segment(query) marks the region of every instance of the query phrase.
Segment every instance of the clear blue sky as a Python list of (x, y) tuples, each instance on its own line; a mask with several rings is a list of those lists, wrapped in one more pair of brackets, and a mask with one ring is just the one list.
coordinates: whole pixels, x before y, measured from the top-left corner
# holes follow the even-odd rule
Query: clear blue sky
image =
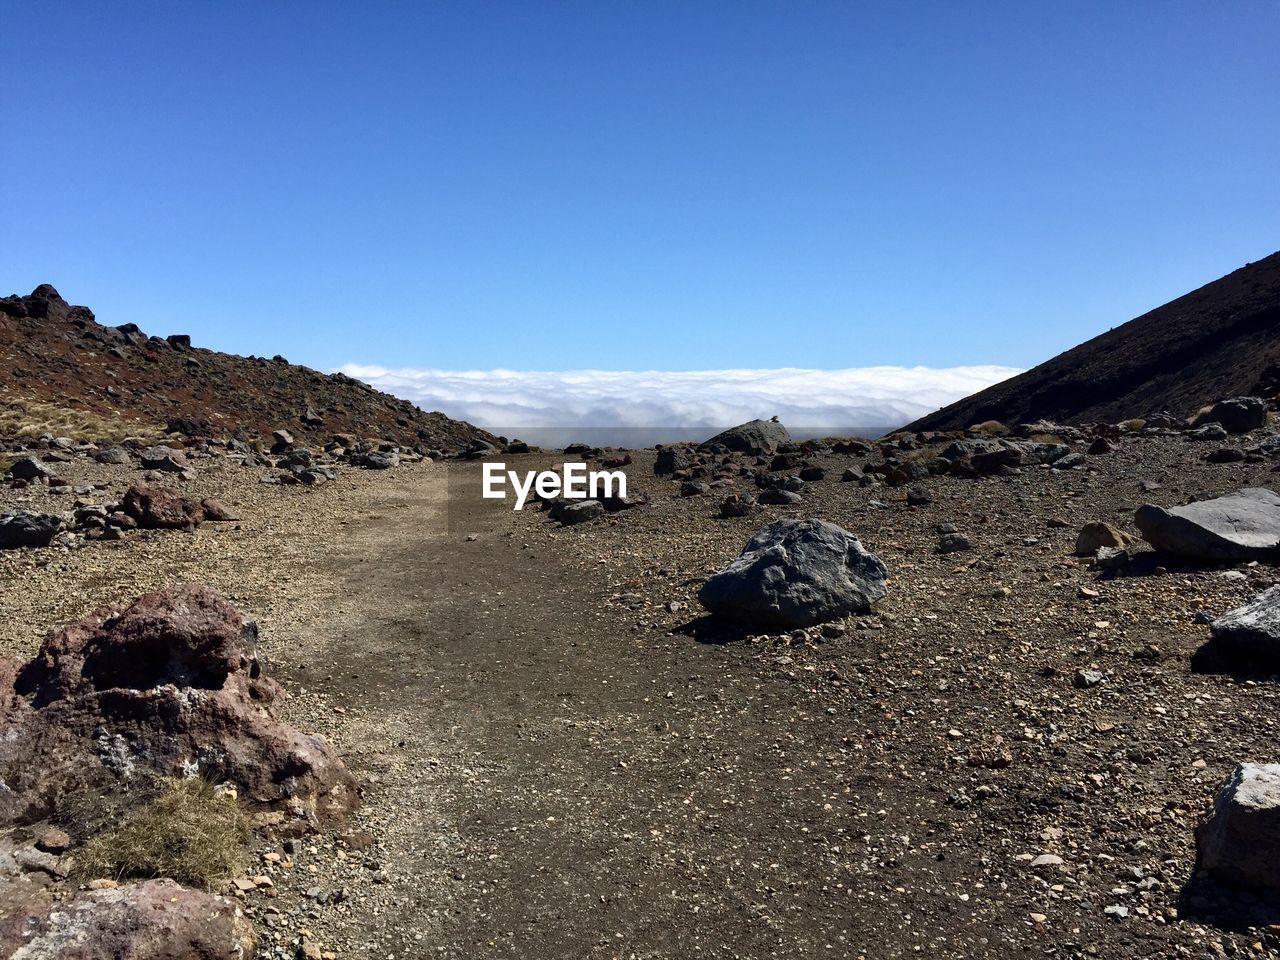
[(1096, 3), (611, 2), (301, 3), (0, 3), (0, 25), (10, 50), (0, 66), (0, 208), (0, 294), (49, 282), (109, 323), (137, 322), (150, 333), (189, 332), (199, 344), (329, 367), (348, 361), (437, 368), (612, 369), (999, 363), (1026, 366), (1280, 247), (1280, 4), (1274, 0)]

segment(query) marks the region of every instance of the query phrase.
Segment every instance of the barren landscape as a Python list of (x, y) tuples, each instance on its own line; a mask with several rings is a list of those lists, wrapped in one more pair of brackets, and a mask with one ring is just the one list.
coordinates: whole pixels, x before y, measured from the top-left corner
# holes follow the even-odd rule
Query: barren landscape
[(0, 960), (1250, 960), (1280, 953), (1280, 193), (1269, 187), (1280, 142), (1280, 4), (662, 3), (73, 4), (6, 1), (0, 235)]
[[(388, 470), (348, 470), (321, 486), (267, 484), (215, 447), (193, 445), (186, 498), (217, 497), (240, 520), (0, 554), (6, 610), (4, 652), (26, 660), (46, 631), (172, 583), (209, 583), (258, 624), (263, 669), (287, 688), (286, 721), (329, 737), (364, 790), (350, 821), (297, 837), (260, 815), (244, 883), (226, 888), (255, 927), (262, 956), (596, 956), (1207, 956), (1273, 949), (1271, 902), (1197, 879), (1194, 829), (1237, 760), (1269, 760), (1276, 737), (1272, 671), (1215, 662), (1204, 620), (1241, 604), (1278, 579), (1269, 564), (1192, 564), (1161, 558), (1139, 545), (1119, 570), (1073, 554), (1081, 527), (1102, 520), (1134, 536), (1133, 511), (1144, 502), (1175, 504), (1272, 482), (1271, 459), (1203, 463), (1208, 447), (1173, 429), (1123, 435), (1074, 467), (1026, 466), (995, 477), (926, 476), (908, 487), (840, 480), (897, 452), (892, 441), (859, 454), (812, 450), (802, 460), (825, 476), (804, 484), (801, 503), (721, 520), (720, 500), (756, 486), (734, 466), (704, 494), (653, 472), (654, 452), (638, 451), (627, 470), (635, 507), (569, 527), (504, 503), (446, 496), (479, 474), (479, 462), (408, 463)], [(770, 518), (825, 518), (855, 533), (888, 567), (888, 592), (873, 613), (799, 630), (755, 632), (705, 617), (695, 593)], [(75, 459), (57, 472), (107, 502), (138, 480), (138, 469)], [(64, 511), (76, 497), (68, 488), (37, 484), (1, 493), (0, 510)], [(69, 881), (29, 868), (9, 881), (62, 897)], [(538, 453), (507, 458), (520, 468), (553, 465), (566, 457)], [(969, 548), (940, 553), (948, 523)]]

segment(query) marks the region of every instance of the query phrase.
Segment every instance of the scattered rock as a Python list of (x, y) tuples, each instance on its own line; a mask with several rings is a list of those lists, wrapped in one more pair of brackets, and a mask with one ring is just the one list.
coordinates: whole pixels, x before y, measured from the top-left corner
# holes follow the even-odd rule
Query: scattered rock
[(1128, 564), (1131, 558), (1127, 550), (1123, 548), (1109, 547), (1103, 546), (1098, 549), (1094, 558), (1096, 566), (1103, 570), (1117, 570)]
[(181, 473), (189, 468), (190, 464), (184, 453), (166, 446), (156, 446), (147, 449), (140, 457), (140, 464), (143, 469), (167, 472)]
[(802, 499), (798, 492), (777, 487), (763, 490), (758, 499), (759, 504), (778, 505), (792, 505), (800, 503)]
[(1189, 439), (1197, 441), (1214, 441), (1226, 439), (1229, 435), (1226, 429), (1220, 423), (1212, 422), (1203, 425), (1189, 432), (1187, 435)]
[(111, 447), (98, 451), (93, 458), (99, 463), (110, 465), (127, 465), (131, 463), (131, 459), (128, 452), (121, 447)]
[(1095, 521), (1085, 524), (1079, 532), (1074, 549), (1075, 556), (1094, 556), (1101, 547), (1124, 549), (1130, 542), (1130, 537), (1126, 534), (1107, 523)]
[(1266, 401), (1258, 397), (1243, 396), (1223, 400), (1214, 404), (1202, 417), (1198, 418), (1198, 423), (1219, 423), (1227, 433), (1239, 434), (1260, 428), (1267, 423), (1267, 406)]
[(679, 471), (685, 470), (692, 466), (695, 461), (695, 453), (690, 447), (682, 445), (675, 445), (662, 448), (657, 452), (653, 469), (655, 475), (662, 476), (670, 475)]
[(389, 451), (372, 450), (355, 456), (350, 460), (354, 465), (368, 469), (380, 470), (393, 468), (399, 464), (400, 458), (396, 452)]
[(756, 512), (759, 506), (755, 498), (748, 495), (731, 494), (720, 503), (719, 514), (720, 518), (736, 518), (748, 516)]
[(11, 465), (8, 472), (13, 479), (31, 481), (46, 479), (53, 475), (52, 471), (47, 468), (41, 461), (33, 457), (25, 456), (14, 461)]
[(1072, 451), (1051, 462), (1054, 470), (1062, 470), (1073, 469), (1085, 465), (1086, 461), (1085, 455), (1077, 451)]
[(925, 506), (933, 502), (933, 496), (926, 488), (920, 487), (913, 487), (907, 490), (906, 501), (909, 506), (916, 507)]
[(810, 626), (853, 613), (864, 613), (885, 594), (886, 568), (879, 558), (865, 550), (851, 533), (824, 520), (776, 520), (749, 539), (738, 559), (706, 580), (697, 597), (712, 614), (747, 624), (786, 629)]
[(1241, 763), (1237, 765), (1219, 789), (1210, 815), (1197, 832), (1200, 867), (1221, 882), (1240, 887), (1280, 889), (1280, 764)]
[(1246, 488), (1226, 496), (1170, 508), (1147, 504), (1136, 510), (1135, 522), (1145, 539), (1158, 551), (1199, 561), (1228, 562), (1269, 559), (1275, 556), (1280, 545), (1280, 497), (1270, 490), (1261, 488)]
[(42, 514), (21, 511), (14, 513), (0, 515), (0, 549), (32, 548), (47, 547), (62, 528), (62, 519), (56, 515)]
[(1094, 669), (1082, 669), (1076, 671), (1072, 679), (1073, 686), (1079, 689), (1088, 689), (1102, 684), (1105, 680), (1105, 676), (1101, 671)]
[(134, 485), (127, 490), (120, 507), (121, 511), (134, 519), (139, 527), (146, 529), (179, 529), (197, 525), (206, 517), (201, 506), (183, 497), (179, 491), (161, 487), (147, 487)]
[(1280, 661), (1280, 586), (1274, 586), (1258, 595), (1248, 603), (1229, 611), (1211, 623), (1211, 631), (1215, 644), (1233, 654), (1254, 659), (1273, 662)]
[(216, 498), (205, 498), (200, 505), (204, 520), (215, 522), (236, 522), (241, 518)]
[(779, 446), (792, 440), (790, 434), (782, 424), (774, 420), (755, 420), (733, 427), (714, 436), (699, 446), (699, 450), (720, 447), (732, 451), (754, 455), (773, 454)]
[(969, 538), (961, 534), (952, 532), (944, 534), (939, 538), (938, 552), (944, 554), (972, 550), (975, 546)]
[(606, 512), (604, 505), (597, 499), (575, 499), (567, 502), (554, 514), (564, 526), (575, 525), (604, 516)]

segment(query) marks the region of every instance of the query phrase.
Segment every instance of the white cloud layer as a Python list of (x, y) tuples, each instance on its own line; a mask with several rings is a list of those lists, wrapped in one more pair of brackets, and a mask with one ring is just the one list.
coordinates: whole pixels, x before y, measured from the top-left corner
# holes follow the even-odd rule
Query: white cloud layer
[(598, 444), (639, 446), (663, 440), (695, 439), (749, 419), (776, 416), (797, 435), (892, 429), (1021, 371), (995, 365), (943, 368), (882, 366), (836, 370), (784, 369), (738, 369), (680, 372), (583, 370), (555, 372), (497, 370), (469, 371), (398, 369), (346, 363), (340, 371), (429, 410), (436, 410), (508, 436), (520, 436), (545, 445), (578, 438)]

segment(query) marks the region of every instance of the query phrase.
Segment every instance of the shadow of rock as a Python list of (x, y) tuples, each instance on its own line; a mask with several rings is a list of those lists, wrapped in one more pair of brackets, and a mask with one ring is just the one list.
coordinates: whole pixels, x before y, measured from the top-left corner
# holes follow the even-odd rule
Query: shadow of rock
[[(1200, 923), (1226, 931), (1260, 933), (1260, 929), (1280, 924), (1280, 894), (1238, 889), (1217, 882), (1198, 868), (1181, 893), (1178, 905), (1180, 919)], [(1272, 950), (1280, 949), (1280, 930), (1268, 930), (1263, 937), (1264, 946)]]
[(1201, 562), (1148, 550), (1130, 555), (1130, 561), (1119, 568), (1107, 570), (1099, 569), (1097, 579), (1102, 581), (1138, 577), (1148, 577), (1163, 574), (1184, 574), (1235, 569), (1237, 565), (1233, 563), (1206, 561)]
[(1190, 665), (1191, 671), (1196, 674), (1226, 676), (1240, 682), (1251, 680), (1263, 682), (1273, 682), (1280, 681), (1280, 675), (1275, 664), (1238, 654), (1226, 649), (1210, 638), (1191, 655)]
[(709, 614), (705, 614), (672, 629), (672, 633), (690, 637), (700, 643), (715, 645), (721, 645), (744, 642), (747, 638), (758, 633), (742, 625), (729, 622)]

